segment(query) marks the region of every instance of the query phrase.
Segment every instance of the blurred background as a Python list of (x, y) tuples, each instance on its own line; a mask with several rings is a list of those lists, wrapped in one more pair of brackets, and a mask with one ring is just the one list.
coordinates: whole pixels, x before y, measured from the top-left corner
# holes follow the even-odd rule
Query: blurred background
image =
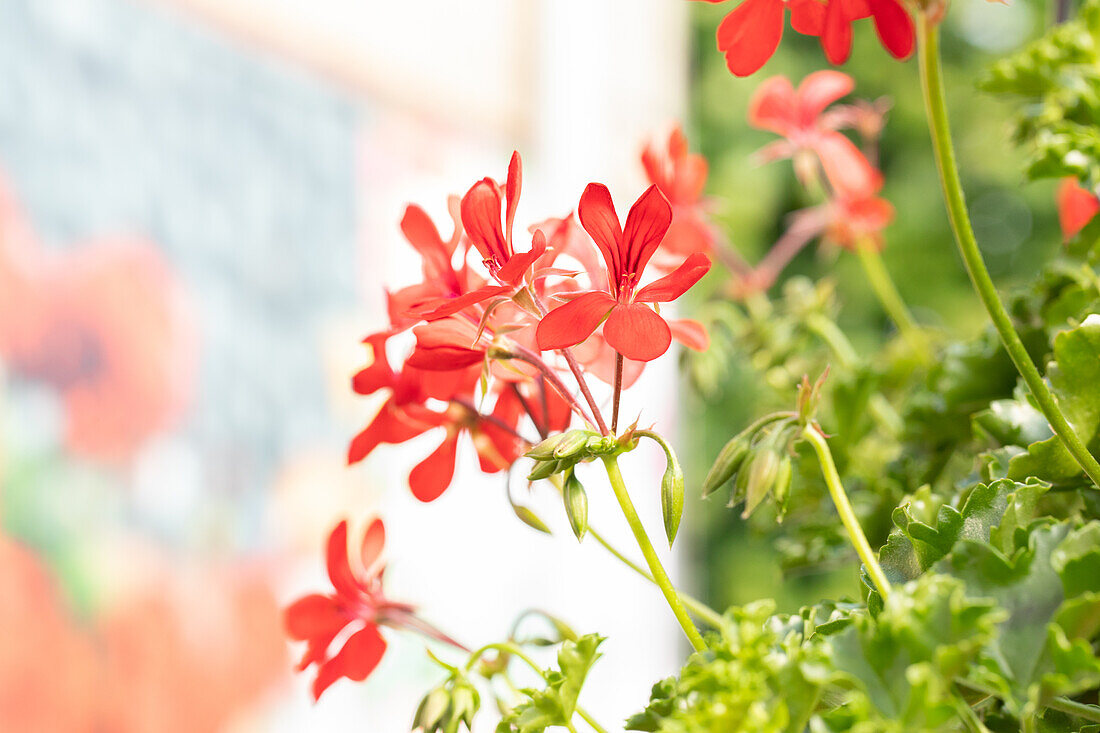
[[(404, 488), (405, 476), (431, 440), (387, 450), (348, 470), (345, 445), (379, 405), (350, 393), (349, 378), (367, 359), (360, 338), (385, 324), (383, 289), (415, 280), (418, 263), (396, 227), (406, 202), (418, 202), (441, 221), (448, 197), (484, 176), (502, 177), (512, 148), (525, 155), (524, 224), (570, 212), (587, 181), (604, 180), (624, 203), (643, 190), (640, 147), (683, 120), (690, 140), (712, 162), (708, 189), (722, 231), (752, 261), (779, 236), (783, 215), (804, 204), (788, 165), (752, 166), (747, 157), (771, 137), (745, 126), (746, 99), (762, 78), (782, 72), (796, 80), (825, 64), (816, 40), (789, 32), (773, 62), (750, 80), (733, 79), (713, 45), (714, 28), (732, 6), (666, 0), (423, 0), (417, 3), (330, 0), (0, 0), (0, 651), (0, 729), (24, 731), (406, 731), (417, 701), (438, 676), (416, 640), (389, 633), (391, 651), (367, 684), (339, 683), (315, 706), (283, 636), (279, 608), (300, 594), (326, 588), (321, 547), (330, 528), (343, 516), (359, 527), (376, 514), (388, 522), (388, 590), (470, 645), (501, 638), (525, 607), (551, 609), (578, 629), (611, 635), (584, 698), (598, 718), (619, 719), (643, 705), (650, 683), (676, 670), (686, 649), (657, 594), (590, 546), (571, 541), (552, 496), (532, 498), (559, 536), (538, 536), (513, 518), (501, 486), (460, 459), (460, 478), (441, 500), (422, 506)], [(1039, 33), (1047, 20), (1041, 5), (959, 0), (948, 17), (945, 41), (959, 152), (976, 225), (994, 275), (1006, 284), (1044, 259), (1057, 238), (1050, 186), (1022, 186), (1018, 157), (1006, 146), (1006, 109), (973, 89), (974, 76), (993, 59)], [(867, 24), (859, 24), (849, 72), (858, 80), (857, 97), (893, 100), (880, 160), (898, 217), (887, 233), (886, 262), (920, 318), (967, 332), (982, 324), (949, 237), (927, 145), (914, 64), (888, 61)], [(721, 607), (773, 594), (787, 611), (811, 596), (855, 593), (853, 573), (783, 575), (766, 539), (752, 537), (736, 514), (691, 504), (677, 560), (678, 581)], [(747, 368), (706, 401), (681, 388), (674, 358), (648, 371), (625, 407), (680, 433), (690, 482), (754, 409), (754, 375)], [(858, 344), (880, 340), (887, 326), (852, 257), (831, 261), (808, 250), (790, 271), (838, 277), (845, 326)], [(625, 547), (630, 537), (610, 504), (593, 495), (592, 515)], [(659, 527), (656, 500), (639, 504), (650, 527)]]

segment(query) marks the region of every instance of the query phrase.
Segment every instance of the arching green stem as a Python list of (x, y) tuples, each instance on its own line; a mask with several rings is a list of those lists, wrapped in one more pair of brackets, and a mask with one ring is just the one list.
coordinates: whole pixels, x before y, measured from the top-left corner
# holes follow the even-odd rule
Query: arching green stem
[(922, 14), (918, 20), (918, 46), (921, 82), (934, 151), (949, 217), (958, 247), (973, 285), (984, 305), (1008, 353), (1053, 431), (1096, 486), (1100, 488), (1100, 465), (1066, 419), (1014, 328), (1009, 315), (1001, 301), (981, 255), (969, 218), (954, 152), (946, 106), (939, 47), (939, 28), (933, 20)]

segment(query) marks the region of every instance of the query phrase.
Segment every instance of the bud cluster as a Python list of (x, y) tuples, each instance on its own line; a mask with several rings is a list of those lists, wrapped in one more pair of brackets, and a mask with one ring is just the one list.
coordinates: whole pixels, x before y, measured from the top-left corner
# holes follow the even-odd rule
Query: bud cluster
[(733, 490), (728, 504), (731, 508), (744, 502), (743, 517), (747, 518), (770, 494), (774, 498), (780, 519), (785, 514), (789, 498), (792, 473), (792, 456), (802, 428), (797, 416), (792, 413), (775, 413), (759, 420), (731, 439), (722, 449), (704, 480), (703, 497), (709, 496), (729, 482), (733, 482)]

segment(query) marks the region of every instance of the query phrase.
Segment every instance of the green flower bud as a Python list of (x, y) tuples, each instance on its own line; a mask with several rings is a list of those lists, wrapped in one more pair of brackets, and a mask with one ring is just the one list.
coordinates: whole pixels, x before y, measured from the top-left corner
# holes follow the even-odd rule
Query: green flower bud
[(661, 504), (664, 527), (669, 544), (671, 548), (677, 534), (683, 511), (685, 482), (683, 473), (678, 461), (673, 454), (669, 453), (665, 471), (662, 478), (661, 487)]
[(578, 541), (582, 540), (587, 530), (588, 514), (588, 500), (584, 487), (571, 470), (566, 476), (563, 489), (563, 500), (570, 525)]
[(792, 461), (790, 455), (783, 457), (779, 465), (776, 476), (773, 489), (773, 495), (781, 521), (783, 515), (785, 514), (789, 497), (793, 471)]
[(426, 731), (435, 731), (450, 705), (451, 697), (448, 691), (442, 687), (435, 687), (421, 701), (414, 716), (413, 729), (420, 729)]
[(581, 452), (585, 449), (590, 438), (593, 437), (591, 432), (579, 429), (573, 429), (563, 434), (560, 440), (553, 451), (553, 456), (558, 459), (570, 457), (574, 456)]
[(530, 481), (534, 481), (548, 478), (563, 469), (562, 462), (554, 460), (544, 460), (537, 463), (526, 478)]
[(554, 458), (554, 450), (560, 441), (564, 438), (565, 434), (556, 434), (547, 438), (527, 451), (524, 456), (540, 461), (548, 460)]
[(742, 518), (747, 518), (763, 500), (772, 488), (778, 473), (781, 460), (778, 452), (769, 447), (756, 452), (751, 465), (745, 467), (748, 473), (745, 487), (745, 508), (742, 514)]
[(703, 485), (703, 498), (707, 497), (728, 481), (735, 475), (749, 453), (749, 441), (739, 435), (728, 441), (719, 454), (704, 480)]

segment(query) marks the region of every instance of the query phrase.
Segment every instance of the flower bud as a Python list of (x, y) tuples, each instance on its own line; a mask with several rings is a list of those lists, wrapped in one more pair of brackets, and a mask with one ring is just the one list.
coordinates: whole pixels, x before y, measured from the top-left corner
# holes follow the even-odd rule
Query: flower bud
[(435, 687), (421, 700), (414, 717), (413, 726), (414, 730), (432, 731), (436, 729), (450, 706), (451, 697), (448, 691), (443, 687)]
[(573, 429), (563, 434), (560, 440), (553, 450), (553, 456), (560, 459), (574, 456), (585, 449), (590, 438), (593, 437), (591, 432), (579, 429)]
[(732, 439), (723, 447), (703, 482), (703, 498), (707, 497), (732, 478), (745, 460), (749, 453), (749, 441), (739, 435)]
[(773, 489), (773, 497), (776, 503), (778, 514), (781, 521), (784, 514), (785, 514), (790, 493), (793, 470), (791, 457), (789, 455), (783, 457), (779, 465), (776, 476)]
[(664, 527), (669, 544), (671, 548), (677, 534), (682, 515), (684, 503), (684, 488), (685, 482), (682, 470), (678, 462), (674, 456), (669, 453), (668, 460), (661, 484), (661, 504)]
[(553, 460), (544, 460), (536, 463), (534, 467), (527, 477), (528, 481), (534, 481), (548, 478), (554, 474), (559, 472), (563, 467), (559, 461)]
[(587, 530), (588, 514), (588, 499), (584, 488), (574, 472), (569, 471), (566, 477), (563, 488), (563, 500), (570, 525), (578, 541), (582, 540)]
[(744, 467), (747, 474), (745, 486), (745, 508), (741, 515), (746, 519), (764, 499), (774, 484), (779, 469), (780, 459), (778, 452), (769, 447), (758, 451), (754, 457), (751, 464)]
[(552, 534), (550, 529), (529, 507), (513, 503), (511, 505), (516, 516), (527, 525), (536, 530), (548, 534)]
[(455, 683), (451, 696), (450, 718), (455, 730), (457, 730), (459, 721), (465, 724), (468, 730), (472, 728), (472, 721), (480, 706), (480, 697), (475, 687), (463, 678)]
[(524, 455), (530, 458), (541, 461), (550, 459), (554, 457), (554, 450), (558, 444), (565, 436), (565, 434), (555, 434), (545, 439), (527, 451)]

